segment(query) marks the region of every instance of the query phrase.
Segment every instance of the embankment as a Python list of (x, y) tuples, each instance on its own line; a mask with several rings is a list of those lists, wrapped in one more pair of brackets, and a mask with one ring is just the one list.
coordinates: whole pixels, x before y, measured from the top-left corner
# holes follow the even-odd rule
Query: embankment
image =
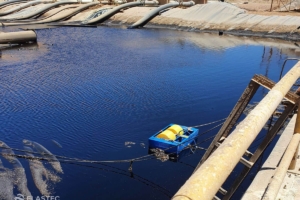
[[(271, 16), (250, 14), (246, 11), (228, 3), (220, 3), (216, 2), (202, 5), (196, 5), (185, 9), (180, 7), (171, 9), (162, 13), (150, 21), (146, 26), (153, 26), (173, 29), (190, 31), (211, 32), (216, 32), (228, 34), (250, 36), (268, 37), (295, 40), (300, 40), (300, 16), (283, 16), (269, 15)], [(131, 25), (143, 17), (147, 13), (155, 8), (152, 7), (135, 7), (124, 11), (123, 13), (118, 13), (107, 21), (106, 24), (118, 24)]]

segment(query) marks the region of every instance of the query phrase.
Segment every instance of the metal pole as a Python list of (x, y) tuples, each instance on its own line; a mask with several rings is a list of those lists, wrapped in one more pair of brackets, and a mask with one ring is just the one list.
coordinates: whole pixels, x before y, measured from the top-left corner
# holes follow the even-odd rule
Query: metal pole
[(284, 178), (289, 167), (296, 151), (297, 154), (297, 152), (300, 140), (300, 108), (298, 105), (298, 110), (295, 127), (294, 132), (294, 134), (288, 146), (278, 167), (277, 168), (272, 180), (268, 187), (268, 188), (264, 196), (263, 195), (263, 200), (271, 200), (276, 199), (276, 197), (278, 193)]
[[(292, 113), (296, 106), (295, 104), (289, 103), (287, 107), (278, 119), (270, 131), (268, 132), (263, 140), (259, 146), (253, 154), (249, 160), (249, 162), (251, 162), (255, 164), (257, 161), (274, 138), (287, 119), (290, 114)], [(238, 177), (230, 187), (230, 188), (227, 192), (222, 199), (223, 200), (229, 200), (248, 174), (252, 168), (249, 168), (245, 166), (244, 168)]]
[(215, 195), (237, 164), (243, 155), (254, 140), (267, 121), (279, 104), (285, 95), (290, 89), (300, 75), (300, 62), (298, 62), (275, 86), (235, 129), (223, 143), (216, 150), (187, 181), (174, 196), (172, 200), (195, 200), (199, 199), (204, 200), (209, 200), (213, 199)]

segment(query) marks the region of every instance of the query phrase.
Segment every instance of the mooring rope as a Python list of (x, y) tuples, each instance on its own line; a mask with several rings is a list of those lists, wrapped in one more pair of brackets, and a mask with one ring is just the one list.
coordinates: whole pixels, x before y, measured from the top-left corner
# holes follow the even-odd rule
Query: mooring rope
[(204, 132), (202, 132), (202, 133), (198, 135), (198, 137), (207, 133), (211, 131), (224, 124), (225, 123), (221, 123), (219, 124)]
[(103, 171), (110, 172), (125, 176), (136, 180), (146, 185), (158, 190), (158, 191), (162, 193), (168, 197), (171, 197), (172, 195), (172, 194), (169, 190), (164, 187), (143, 177), (137, 174), (130, 172), (129, 174), (128, 171), (118, 168), (108, 165), (102, 164), (100, 164), (120, 171), (122, 172), (120, 172), (109, 169), (99, 167), (90, 165), (73, 162), (66, 162), (62, 161), (62, 163), (70, 164), (75, 165), (92, 168), (98, 169)]
[(219, 120), (218, 120), (204, 124), (203, 124), (192, 126), (190, 127), (200, 127), (209, 125), (222, 121), (226, 120), (228, 118), (224, 118)]
[[(39, 160), (51, 162), (62, 162), (66, 163), (70, 162), (85, 163), (99, 164), (110, 163), (130, 163), (129, 171), (133, 170), (132, 169), (133, 162), (139, 162), (153, 159), (157, 159), (156, 158), (152, 156), (156, 153), (155, 152), (142, 156), (134, 158), (129, 159), (113, 160), (91, 160), (74, 158), (63, 156), (53, 154), (49, 154), (44, 152), (42, 153), (38, 152), (30, 151), (14, 148), (6, 147), (1, 147), (0, 145), (0, 148), (4, 149), (8, 149), (19, 152), (34, 154), (36, 154), (44, 156), (53, 156), (57, 158), (57, 160), (55, 159), (51, 159), (43, 157), (39, 157), (24, 155), (13, 154), (7, 153), (0, 153), (0, 155), (5, 156), (9, 156), (26, 159), (33, 160)], [(207, 149), (197, 146), (215, 137), (215, 135), (211, 137), (197, 143), (197, 144), (193, 145), (189, 145), (189, 146), (184, 148), (184, 150), (191, 148), (203, 150), (207, 150)], [(209, 123), (193, 126), (194, 127), (200, 127), (210, 125), (224, 120), (227, 118), (222, 118), (224, 119), (217, 120)], [(225, 122), (223, 122), (204, 132), (199, 135), (198, 137), (207, 133), (215, 129), (223, 124)], [(173, 146), (171, 147), (164, 150), (165, 151), (178, 146)], [(173, 153), (168, 153), (170, 154), (166, 154), (164, 155), (169, 155)]]
[[(124, 163), (134, 161), (140, 162), (139, 161), (149, 160), (149, 157), (147, 160), (146, 158), (152, 155), (146, 155), (139, 157), (130, 159), (118, 160), (105, 160), (101, 161), (97, 160), (89, 160), (83, 159), (73, 158), (62, 156), (57, 155), (53, 154), (42, 153), (30, 151), (23, 150), (14, 148), (0, 147), (0, 148), (4, 149), (8, 149), (16, 151), (28, 153), (33, 154), (37, 154), (47, 156), (53, 156), (57, 158), (59, 158), (59, 160), (51, 160), (51, 162), (56, 162), (60, 160), (68, 161), (92, 163)], [(5, 153), (1, 153), (2, 156), (4, 154), (10, 156), (16, 155), (18, 157), (27, 159), (38, 160), (48, 160), (49, 162), (49, 159), (42, 157), (36, 157), (32, 156), (20, 155)]]

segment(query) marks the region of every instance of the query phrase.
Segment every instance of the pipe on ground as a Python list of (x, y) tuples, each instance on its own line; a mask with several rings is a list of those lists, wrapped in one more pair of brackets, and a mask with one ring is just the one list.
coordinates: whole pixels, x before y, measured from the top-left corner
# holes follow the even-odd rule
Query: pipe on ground
[(271, 200), (276, 199), (276, 197), (279, 191), (285, 176), (290, 165), (293, 157), (297, 152), (300, 140), (300, 108), (298, 105), (298, 110), (296, 122), (295, 127), (294, 134), (281, 160), (279, 165), (276, 170), (271, 182), (268, 187), (267, 190), (262, 199), (265, 200)]
[(101, 15), (100, 16), (90, 20), (86, 22), (83, 23), (85, 24), (92, 24), (101, 23), (108, 19), (117, 13), (121, 10), (127, 8), (138, 6), (144, 5), (142, 4), (144, 3), (137, 1), (139, 2), (133, 2), (127, 3), (117, 6)]
[(38, 10), (28, 13), (24, 14), (25, 15), (18, 16), (14, 18), (2, 18), (0, 19), (7, 20), (16, 20), (27, 19), (35, 16), (45, 12), (55, 7), (66, 4), (74, 4), (78, 2), (76, 1), (60, 1), (55, 3), (54, 3), (46, 6)]
[(5, 7), (9, 5), (16, 4), (24, 2), (29, 2), (26, 0), (12, 0), (10, 1), (1, 2), (0, 4), (0, 8), (1, 8)]
[(54, 1), (52, 0), (47, 0), (49, 1), (43, 0), (38, 0), (36, 1), (31, 1), (27, 3), (23, 4), (22, 4), (11, 9), (7, 11), (1, 12), (0, 15), (1, 16), (7, 15), (12, 13), (23, 9), (28, 7), (43, 3), (50, 3)]
[(54, 16), (55, 15), (65, 10), (67, 10), (71, 8), (77, 8), (78, 6), (78, 4), (70, 4), (72, 5), (67, 5), (61, 6), (55, 9), (55, 11), (52, 11), (50, 15), (50, 13), (43, 17), (39, 17), (36, 19), (32, 18), (20, 20), (17, 21), (21, 23), (33, 22), (39, 20), (39, 21), (47, 19)]
[(31, 30), (29, 31), (11, 32), (1, 32), (0, 35), (0, 44), (7, 44), (12, 43), (16, 44), (20, 43), (35, 42), (37, 41), (37, 36), (35, 32)]
[(172, 7), (176, 7), (180, 5), (179, 4), (178, 2), (173, 2), (166, 4), (158, 7), (152, 10), (148, 13), (142, 18), (136, 22), (132, 25), (127, 28), (129, 28), (131, 29), (143, 27), (146, 24), (152, 19), (157, 16), (160, 12), (164, 10)]
[(240, 159), (249, 147), (277, 107), (283, 98), (293, 85), (300, 75), (300, 61), (275, 85), (275, 86), (248, 115), (236, 128), (228, 137), (194, 173), (178, 191), (172, 199), (175, 200), (189, 200), (193, 199), (212, 200), (217, 192), (238, 163)]
[(89, 4), (84, 4), (76, 8), (71, 10), (67, 10), (63, 12), (61, 12), (57, 14), (46, 19), (30, 22), (23, 22), (17, 23), (19, 22), (13, 23), (2, 23), (2, 26), (14, 26), (23, 25), (40, 24), (54, 22), (66, 19), (71, 17), (86, 9), (87, 9), (92, 6), (98, 5), (99, 4), (98, 0), (97, 2), (87, 3)]

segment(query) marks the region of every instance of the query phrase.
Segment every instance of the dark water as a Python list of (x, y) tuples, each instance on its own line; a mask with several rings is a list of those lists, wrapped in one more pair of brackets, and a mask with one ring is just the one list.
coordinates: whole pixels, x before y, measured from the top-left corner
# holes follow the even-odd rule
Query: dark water
[[(282, 63), (288, 57), (299, 57), (299, 48), (291, 43), (272, 40), (254, 40), (245, 38), (223, 37), (206, 34), (177, 32), (162, 30), (132, 30), (101, 27), (96, 29), (65, 28), (45, 30), (38, 30), (38, 46), (7, 48), (3, 50), (0, 60), (0, 127), (1, 139), (11, 147), (23, 149), (22, 139), (27, 139), (38, 142), (54, 154), (93, 160), (113, 160), (139, 157), (147, 154), (147, 138), (171, 122), (189, 126), (205, 123), (226, 117), (229, 113), (253, 75), (262, 74), (277, 82)], [(168, 195), (174, 194), (190, 175), (204, 152), (199, 151), (194, 155), (184, 158), (181, 163), (155, 161), (133, 162), (133, 178), (127, 170), (130, 164), (109, 164), (109, 166), (90, 164), (92, 167), (61, 163), (64, 171), (61, 182), (54, 184), (51, 191), (62, 199), (169, 199)], [(40, 195), (32, 180), (27, 160), (20, 159), (26, 171), (29, 189), (34, 196)], [(258, 101), (268, 91), (260, 89), (253, 101)], [(215, 134), (216, 130), (201, 137), (200, 141)], [(62, 148), (53, 143), (53, 139), (61, 144)], [(295, 62), (289, 62), (286, 69), (290, 68)], [(125, 146), (125, 142), (134, 142), (135, 144)], [(201, 128), (201, 132), (214, 126)], [(201, 144), (207, 148), (209, 142)], [(167, 188), (168, 193), (161, 187)], [(241, 189), (238, 195), (243, 194)]]

